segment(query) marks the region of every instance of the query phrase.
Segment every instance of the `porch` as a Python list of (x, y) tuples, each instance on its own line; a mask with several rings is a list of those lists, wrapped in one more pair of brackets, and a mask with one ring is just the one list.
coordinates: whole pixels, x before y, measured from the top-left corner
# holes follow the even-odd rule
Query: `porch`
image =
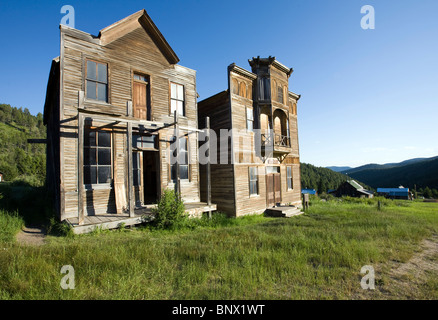
[[(149, 205), (139, 208), (134, 208), (134, 215), (124, 214), (109, 214), (111, 213), (86, 216), (85, 215), (83, 224), (79, 224), (79, 218), (77, 217), (69, 218), (65, 220), (73, 229), (74, 234), (82, 234), (91, 232), (97, 228), (106, 229), (115, 229), (121, 227), (122, 225), (127, 226), (132, 226), (153, 221), (154, 215), (151, 209), (156, 205)], [(203, 212), (215, 211), (217, 208), (216, 204), (209, 205), (203, 202), (195, 202), (193, 203), (185, 203), (186, 212), (190, 218), (201, 217)]]

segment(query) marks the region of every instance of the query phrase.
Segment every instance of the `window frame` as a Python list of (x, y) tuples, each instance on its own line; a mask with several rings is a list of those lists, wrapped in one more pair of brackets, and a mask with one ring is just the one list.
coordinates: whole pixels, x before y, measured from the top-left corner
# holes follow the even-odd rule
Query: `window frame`
[[(110, 87), (109, 80), (110, 76), (109, 63), (107, 62), (97, 60), (90, 58), (84, 58), (84, 75), (83, 79), (84, 87), (84, 95), (86, 100), (91, 101), (97, 103), (110, 104)], [(98, 65), (100, 64), (106, 66), (106, 83), (98, 80)], [(96, 80), (88, 78), (88, 63), (89, 61), (96, 64)], [(88, 81), (96, 83), (96, 99), (88, 97), (88, 88), (87, 83)], [(106, 85), (106, 100), (98, 100), (98, 88), (97, 84), (102, 84)]]
[[(286, 166), (286, 187), (288, 191), (290, 191), (294, 190), (293, 183), (293, 167), (291, 166)], [(289, 169), (290, 171), (290, 177), (289, 174)], [(289, 185), (289, 181), (290, 183), (290, 188)]]
[[(184, 179), (180, 177), (180, 181), (185, 181), (189, 182), (191, 181), (190, 168), (190, 155), (189, 140), (187, 136), (184, 136), (179, 138), (180, 140), (185, 139), (186, 141), (186, 148), (187, 150), (185, 151), (187, 155), (187, 164), (180, 164), (180, 170), (182, 166), (187, 167), (187, 178), (184, 178)], [(171, 151), (172, 153), (176, 150), (172, 150), (169, 146), (169, 163), (168, 167), (169, 173), (169, 182), (171, 182), (175, 183), (176, 181), (176, 177), (173, 178), (172, 175), (173, 169), (176, 164), (170, 164)], [(175, 137), (173, 136), (170, 143), (175, 143)], [(180, 171), (180, 176), (181, 174), (181, 169)], [(181, 142), (180, 145), (181, 147)]]
[[(111, 187), (113, 180), (113, 139), (112, 130), (100, 130), (94, 127), (86, 127), (85, 130), (83, 150), (83, 182), (86, 189), (95, 189), (100, 188)], [(105, 182), (99, 183), (99, 167), (109, 167), (110, 176), (109, 177), (110, 182)], [(105, 165), (99, 164), (99, 149), (111, 150), (109, 151), (110, 157), (109, 164)], [(109, 142), (110, 140), (110, 146), (108, 147), (99, 146), (99, 132), (104, 132), (110, 135)], [(91, 183), (91, 176), (88, 184), (86, 177), (86, 167), (96, 167), (96, 183)], [(85, 149), (95, 149), (96, 157), (95, 164), (87, 164), (86, 155)], [(91, 132), (96, 132), (95, 140), (95, 144), (91, 146), (92, 145), (87, 144), (85, 140), (87, 136)]]
[[(248, 169), (248, 178), (249, 196), (251, 197), (255, 197), (260, 195), (259, 184), (258, 166), (249, 166)], [(255, 182), (256, 192), (257, 193), (251, 193), (251, 184)], [(255, 170), (255, 179), (251, 179), (251, 171), (252, 169)]]
[[(176, 108), (176, 112), (177, 111), (179, 116), (186, 117), (186, 98), (185, 85), (178, 83), (170, 81), (169, 84), (169, 115), (172, 116), (174, 115), (174, 111), (172, 111), (172, 101), (181, 102), (182, 102), (182, 108), (183, 114), (180, 114)], [(172, 85), (176, 85), (177, 86), (176, 88), (178, 88), (178, 86), (181, 86), (183, 91), (183, 95), (182, 100), (178, 98), (178, 93), (177, 96), (177, 98), (172, 98)], [(176, 89), (177, 90), (177, 94), (178, 92), (178, 89)]]
[[(245, 112), (246, 112), (245, 116), (246, 120), (246, 128), (247, 132), (254, 132), (254, 112), (253, 108), (247, 107), (245, 107)], [(250, 114), (252, 115), (252, 119), (249, 119), (248, 116), (248, 110), (250, 110)], [(252, 127), (253, 128), (249, 129), (248, 123), (251, 122)]]

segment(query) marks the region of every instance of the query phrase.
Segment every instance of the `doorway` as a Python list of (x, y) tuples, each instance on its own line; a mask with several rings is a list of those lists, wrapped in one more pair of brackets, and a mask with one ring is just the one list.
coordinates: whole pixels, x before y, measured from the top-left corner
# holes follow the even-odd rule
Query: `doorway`
[(159, 187), (158, 160), (159, 151), (135, 151), (133, 154), (133, 183), (135, 199), (135, 203), (137, 207), (148, 204), (153, 204), (157, 203), (159, 196)]
[(276, 166), (270, 166), (266, 168), (266, 191), (267, 203), (267, 207), (274, 207), (277, 203), (281, 203), (281, 182), (280, 167)]
[(154, 204), (158, 202), (160, 188), (158, 186), (160, 185), (159, 181), (158, 160), (159, 152), (153, 151), (143, 151), (143, 173), (144, 189), (143, 187), (144, 195), (144, 204)]

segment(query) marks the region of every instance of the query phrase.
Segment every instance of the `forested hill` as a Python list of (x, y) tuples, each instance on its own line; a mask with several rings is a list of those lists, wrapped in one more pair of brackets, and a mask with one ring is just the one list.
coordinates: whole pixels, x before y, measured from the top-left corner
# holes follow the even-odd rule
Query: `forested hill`
[(0, 104), (0, 172), (2, 172), (6, 181), (12, 181), (18, 179), (24, 180), (37, 185), (43, 184), (45, 179), (45, 159), (46, 157), (44, 144), (31, 144), (27, 143), (27, 139), (32, 138), (44, 139), (46, 136), (46, 129), (43, 123), (43, 116), (40, 112), (35, 116), (31, 114), (27, 108), (24, 109), (13, 107), (7, 104)]
[(435, 157), (411, 164), (395, 167), (371, 169), (360, 170), (360, 171), (349, 173), (349, 176), (364, 181), (368, 184), (376, 188), (381, 187), (396, 187), (403, 185), (404, 187), (422, 189), (427, 187), (431, 189), (438, 189), (438, 158)]
[[(331, 170), (327, 168), (319, 167), (309, 164), (301, 163), (301, 183), (303, 189), (315, 189), (319, 193), (326, 192), (331, 189), (337, 189), (339, 185), (346, 181), (348, 177), (347, 175)], [(371, 190), (368, 186), (358, 181), (364, 188)]]

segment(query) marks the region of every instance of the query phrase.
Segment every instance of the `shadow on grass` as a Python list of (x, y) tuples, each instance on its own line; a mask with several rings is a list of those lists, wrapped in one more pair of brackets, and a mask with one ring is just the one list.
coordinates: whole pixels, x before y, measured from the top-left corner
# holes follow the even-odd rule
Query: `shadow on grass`
[(17, 181), (13, 182), (6, 182), (0, 183), (0, 209), (13, 213), (17, 212), (19, 216), (23, 218), (26, 226), (48, 226), (51, 220), (54, 216), (54, 212), (51, 205), (51, 200), (46, 188), (44, 186), (40, 187), (37, 187), (23, 181)]

